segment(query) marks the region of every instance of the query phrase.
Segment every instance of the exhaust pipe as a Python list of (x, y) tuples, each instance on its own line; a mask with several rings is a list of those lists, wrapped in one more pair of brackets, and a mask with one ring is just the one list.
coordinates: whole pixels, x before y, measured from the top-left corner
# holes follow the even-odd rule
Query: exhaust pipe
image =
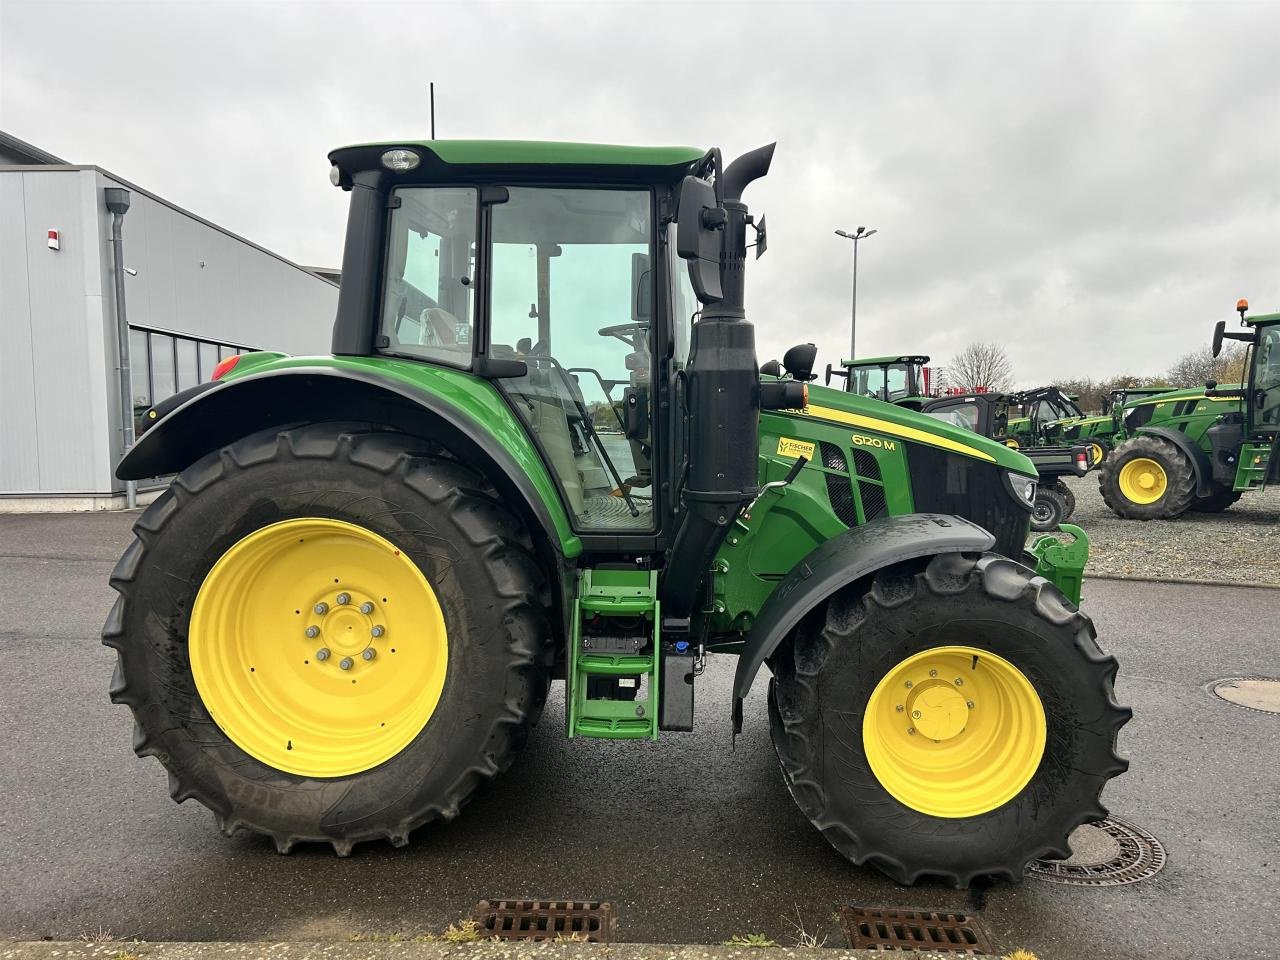
[(688, 479), (683, 494), (686, 510), (669, 555), (661, 590), (665, 616), (689, 619), (705, 586), (710, 563), (741, 508), (753, 499), (758, 488), (759, 377), (753, 327), (746, 319), (744, 302), (747, 225), (751, 222), (741, 196), (747, 185), (767, 174), (775, 145), (770, 144), (738, 157), (724, 170), (720, 186), (725, 219), (723, 227), (720, 268), (724, 298), (703, 307), (702, 318), (694, 325), (688, 369), (690, 459)]

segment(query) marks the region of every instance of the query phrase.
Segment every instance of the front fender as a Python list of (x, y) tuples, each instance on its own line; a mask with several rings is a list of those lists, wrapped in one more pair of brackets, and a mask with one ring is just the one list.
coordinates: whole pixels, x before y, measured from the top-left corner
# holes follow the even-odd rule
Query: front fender
[(762, 664), (808, 613), (840, 589), (883, 568), (915, 558), (953, 552), (982, 552), (993, 548), (996, 539), (990, 532), (963, 518), (949, 515), (916, 513), (882, 518), (849, 530), (819, 545), (794, 567), (764, 603), (745, 642), (737, 665), (734, 683), (733, 718), (735, 734), (742, 726), (742, 704)]
[(1169, 441), (1179, 448), (1191, 463), (1196, 485), (1196, 497), (1209, 496), (1213, 491), (1212, 482), (1212, 466), (1206, 454), (1181, 431), (1163, 427), (1144, 427), (1138, 428), (1135, 432), (1140, 435), (1158, 436)]
[[(518, 420), (491, 385), (451, 372), (423, 372), (421, 384), (407, 379), (418, 371), (397, 375), (364, 363), (348, 362), (338, 365), (292, 360), (289, 365), (253, 372), (191, 393), (155, 421), (118, 465), (116, 475), (124, 481), (178, 473), (199, 459), (250, 434), (267, 429), (324, 421), (365, 422), (438, 441), (457, 457), (482, 472), (502, 496), (542, 530), (550, 544), (564, 557), (576, 557), (582, 550), (581, 540), (574, 534), (554, 482)], [(431, 376), (440, 381), (438, 390), (426, 382)]]

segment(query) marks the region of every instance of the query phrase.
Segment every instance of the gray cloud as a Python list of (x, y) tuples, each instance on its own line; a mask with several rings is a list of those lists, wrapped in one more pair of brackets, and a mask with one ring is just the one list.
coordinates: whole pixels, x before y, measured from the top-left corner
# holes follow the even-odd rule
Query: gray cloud
[(75, 161), (98, 163), (300, 262), (333, 264), (339, 259), (346, 198), (328, 186), (325, 152), (340, 143), (427, 136), (427, 80), (436, 81), (441, 135), (721, 145), (728, 155), (777, 138), (774, 172), (748, 196), (770, 218), (770, 251), (749, 276), (750, 307), (766, 358), (802, 338), (818, 342), (823, 364), (848, 348), (849, 251), (831, 231), (866, 224), (882, 231), (861, 247), (859, 289), (860, 352), (924, 351), (942, 362), (971, 339), (1007, 341), (1020, 381), (1159, 369), (1207, 340), (1210, 326), (1244, 294), (1259, 308), (1280, 309), (1280, 95), (1272, 58), (1280, 8), (1265, 5), (747, 4), (70, 3), (0, 3), (0, 127)]

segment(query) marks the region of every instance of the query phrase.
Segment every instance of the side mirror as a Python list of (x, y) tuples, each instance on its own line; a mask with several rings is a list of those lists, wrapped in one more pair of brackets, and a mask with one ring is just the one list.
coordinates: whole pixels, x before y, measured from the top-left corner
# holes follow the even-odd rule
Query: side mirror
[(783, 367), (795, 380), (807, 382), (815, 379), (812, 369), (817, 353), (817, 347), (811, 343), (807, 343), (794, 346), (785, 352), (782, 362)]
[(1224, 320), (1219, 320), (1215, 325), (1212, 343), (1212, 355), (1215, 359), (1220, 355), (1222, 347), (1226, 324)]
[(644, 253), (633, 253), (631, 260), (631, 286), (632, 290), (631, 319), (633, 323), (649, 323), (652, 319), (652, 291), (650, 259), (649, 255)]
[(720, 272), (724, 214), (716, 199), (715, 189), (711, 183), (698, 177), (687, 176), (682, 183), (678, 205), (676, 246), (678, 255), (688, 262), (691, 284), (700, 303), (708, 305), (724, 298)]

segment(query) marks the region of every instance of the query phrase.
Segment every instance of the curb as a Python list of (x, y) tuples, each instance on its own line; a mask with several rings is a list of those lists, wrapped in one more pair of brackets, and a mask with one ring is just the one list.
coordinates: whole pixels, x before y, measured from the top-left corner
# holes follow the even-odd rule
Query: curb
[[(884, 956), (882, 951), (823, 948), (749, 948), (700, 945), (619, 943), (612, 944), (503, 941), (490, 940), (472, 943), (305, 941), (275, 942), (159, 942), (114, 941), (97, 943), (48, 941), (0, 943), (0, 960), (447, 960), (612, 960), (875, 960)], [(928, 951), (894, 951), (894, 955), (909, 960), (948, 960), (957, 954)]]
[(1085, 584), (1092, 580), (1106, 580), (1177, 585), (1184, 584), (1203, 586), (1280, 590), (1280, 583), (1271, 583), (1252, 581), (1230, 581), (1186, 578), (1163, 578), (1097, 573), (1088, 572), (1086, 568)]

